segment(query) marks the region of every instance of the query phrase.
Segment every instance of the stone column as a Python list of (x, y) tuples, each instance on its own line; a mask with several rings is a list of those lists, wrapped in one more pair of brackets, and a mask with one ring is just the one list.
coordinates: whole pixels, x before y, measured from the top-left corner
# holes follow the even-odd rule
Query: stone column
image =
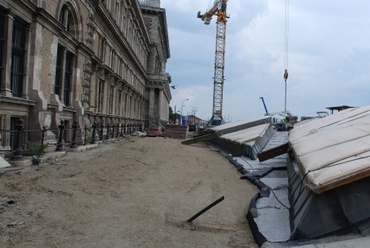
[(164, 111), (165, 111), (163, 107), (163, 101), (164, 99), (163, 94), (163, 90), (161, 89), (159, 90), (158, 103), (158, 119), (161, 120), (165, 120), (164, 115)]
[(152, 118), (154, 118), (155, 112), (154, 107), (155, 109), (155, 90), (154, 88), (150, 88), (149, 101), (149, 119)]

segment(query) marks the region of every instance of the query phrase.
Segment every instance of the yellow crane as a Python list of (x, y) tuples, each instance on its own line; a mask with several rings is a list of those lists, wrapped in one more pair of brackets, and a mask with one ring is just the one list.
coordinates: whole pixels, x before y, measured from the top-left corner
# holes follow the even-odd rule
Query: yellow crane
[(217, 16), (216, 39), (215, 57), (214, 72), (214, 84), (213, 103), (212, 118), (208, 124), (213, 126), (222, 124), (224, 121), (222, 115), (223, 91), (224, 78), (225, 58), (225, 51), (226, 29), (227, 16), (226, 12), (228, 0), (215, 0), (213, 6), (209, 10), (202, 14), (198, 11), (198, 18), (201, 18), (205, 25), (209, 25), (213, 16)]

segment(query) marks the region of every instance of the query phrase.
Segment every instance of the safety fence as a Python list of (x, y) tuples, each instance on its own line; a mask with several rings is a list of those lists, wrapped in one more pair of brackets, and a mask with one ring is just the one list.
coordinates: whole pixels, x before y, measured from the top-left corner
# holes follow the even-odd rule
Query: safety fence
[[(82, 145), (95, 144), (99, 142), (103, 142), (109, 140), (124, 137), (138, 131), (142, 132), (143, 127), (142, 123), (129, 124), (125, 123), (105, 123), (107, 124), (93, 123), (89, 128), (86, 124), (82, 129), (75, 120), (70, 128), (62, 119), (56, 129), (49, 129), (44, 126), (41, 130), (28, 130), (24, 129), (24, 122), (22, 118), (19, 118), (11, 130), (0, 130), (0, 148), (2, 152), (8, 154), (12, 160), (17, 160), (22, 159), (24, 155), (32, 155), (31, 147), (42, 147), (50, 143), (55, 143), (55, 151), (64, 151), (66, 147), (75, 148)], [(40, 137), (35, 141), (29, 141), (30, 136), (35, 137)], [(49, 139), (50, 133), (53, 138)]]

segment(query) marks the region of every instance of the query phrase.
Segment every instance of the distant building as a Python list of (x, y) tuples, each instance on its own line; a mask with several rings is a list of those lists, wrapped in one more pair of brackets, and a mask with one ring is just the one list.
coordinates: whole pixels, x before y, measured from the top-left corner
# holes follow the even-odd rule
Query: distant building
[[(65, 121), (66, 128), (70, 128), (75, 120), (80, 128), (90, 126), (94, 122), (102, 125), (111, 124), (137, 124), (141, 125), (168, 121), (169, 103), (172, 97), (169, 87), (171, 80), (170, 76), (166, 71), (166, 63), (170, 55), (165, 9), (160, 8), (160, 0), (119, 0), (30, 0), (16, 1), (0, 0), (0, 130), (9, 130), (14, 128), (19, 117), (23, 118), (27, 130), (41, 130), (44, 126), (50, 130), (47, 134), (47, 139), (55, 139), (57, 127), (61, 120)], [(9, 132), (0, 132), (2, 142), (1, 146), (12, 146), (12, 137)], [(28, 133), (28, 140), (40, 140), (41, 132)]]
[(202, 120), (194, 115), (189, 115), (188, 118), (188, 122), (189, 124), (196, 123), (200, 123)]

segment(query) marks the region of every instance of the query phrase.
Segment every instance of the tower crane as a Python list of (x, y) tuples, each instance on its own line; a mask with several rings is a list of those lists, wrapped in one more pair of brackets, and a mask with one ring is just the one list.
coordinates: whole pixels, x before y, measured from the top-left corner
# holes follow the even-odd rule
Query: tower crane
[(201, 18), (205, 25), (209, 25), (213, 16), (215, 15), (217, 16), (216, 39), (215, 57), (214, 72), (214, 86), (213, 101), (212, 118), (208, 124), (213, 126), (222, 124), (224, 120), (222, 116), (223, 90), (224, 78), (225, 56), (225, 50), (226, 28), (227, 17), (226, 12), (227, 4), (228, 0), (215, 0), (213, 6), (207, 11), (203, 15), (198, 11), (198, 18)]

